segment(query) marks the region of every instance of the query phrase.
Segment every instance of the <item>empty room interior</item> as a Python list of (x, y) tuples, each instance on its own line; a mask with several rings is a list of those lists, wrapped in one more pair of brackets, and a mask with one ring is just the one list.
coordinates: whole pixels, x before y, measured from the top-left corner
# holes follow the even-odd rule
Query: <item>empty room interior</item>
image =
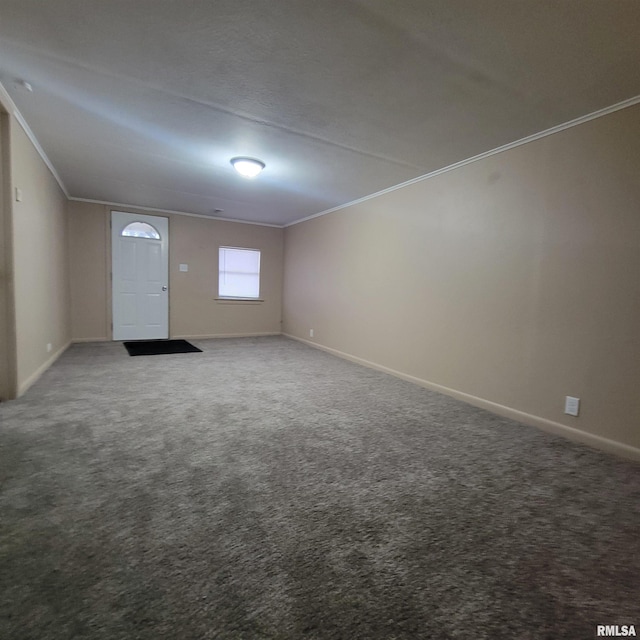
[(630, 0), (543, 0), (305, 1), (0, 0), (0, 639), (310, 639), (587, 638), (640, 634), (640, 3)]

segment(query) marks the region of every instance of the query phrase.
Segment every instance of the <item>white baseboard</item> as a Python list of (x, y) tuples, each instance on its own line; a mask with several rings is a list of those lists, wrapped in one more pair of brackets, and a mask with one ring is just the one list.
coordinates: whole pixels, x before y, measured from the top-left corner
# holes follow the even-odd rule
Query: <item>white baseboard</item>
[(44, 363), (37, 369), (25, 380), (19, 384), (17, 392), (17, 397), (19, 397), (25, 393), (40, 377), (66, 350), (71, 344), (70, 340), (57, 351)]
[(580, 430), (575, 428), (484, 399), (418, 378), (352, 355), (287, 333), (282, 333), (285, 337), (295, 340), (353, 362), (394, 376), (413, 383), (430, 390), (438, 392), (491, 412), (563, 437), (576, 442), (629, 459), (640, 462), (640, 449), (635, 447)]
[[(169, 339), (183, 339), (190, 340), (203, 339), (226, 338), (256, 337), (282, 335), (280, 332), (262, 332), (260, 333), (244, 333), (222, 334), (189, 335), (174, 335)], [(111, 339), (103, 337), (99, 337), (95, 338), (75, 338), (70, 342), (74, 344), (96, 342), (122, 342), (120, 341), (112, 341)]]
[(277, 336), (282, 335), (281, 332), (260, 332), (256, 333), (236, 333), (216, 334), (194, 335), (176, 335), (171, 337), (171, 339), (184, 339), (189, 340), (206, 339), (229, 338), (259, 337), (268, 336)]

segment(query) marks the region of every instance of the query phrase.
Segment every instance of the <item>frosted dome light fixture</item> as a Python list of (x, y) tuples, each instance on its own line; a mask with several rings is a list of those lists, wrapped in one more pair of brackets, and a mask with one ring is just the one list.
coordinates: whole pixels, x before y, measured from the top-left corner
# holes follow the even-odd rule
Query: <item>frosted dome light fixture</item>
[(248, 178), (252, 178), (256, 176), (265, 168), (265, 164), (258, 159), (246, 157), (233, 157), (230, 161), (233, 166), (240, 175)]

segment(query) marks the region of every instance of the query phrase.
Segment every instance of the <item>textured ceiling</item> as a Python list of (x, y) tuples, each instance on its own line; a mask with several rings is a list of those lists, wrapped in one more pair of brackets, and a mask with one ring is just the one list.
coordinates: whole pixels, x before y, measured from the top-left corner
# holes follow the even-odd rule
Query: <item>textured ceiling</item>
[[(640, 1), (619, 0), (227, 0), (0, 0), (0, 78), (62, 179), (70, 196), (282, 225), (332, 208), (640, 94)], [(268, 165), (260, 177), (250, 181), (236, 175), (228, 160), (237, 154), (260, 157)], [(17, 78), (33, 84), (33, 94), (19, 87)]]

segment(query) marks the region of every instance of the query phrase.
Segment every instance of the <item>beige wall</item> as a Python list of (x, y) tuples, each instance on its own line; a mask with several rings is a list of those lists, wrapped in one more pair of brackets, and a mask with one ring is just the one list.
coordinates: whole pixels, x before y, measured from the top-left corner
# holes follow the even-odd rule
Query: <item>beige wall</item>
[[(170, 235), (169, 245), (170, 293), (170, 337), (203, 337), (281, 333), (283, 230), (279, 228), (229, 222), (158, 212), (154, 214), (169, 217)], [(110, 259), (109, 219), (113, 207), (73, 201), (68, 206), (70, 233), (70, 264), (72, 299), (72, 332), (74, 340), (111, 340)], [(261, 303), (233, 303), (216, 301), (217, 289), (218, 246), (233, 246), (260, 249), (261, 256)], [(189, 272), (179, 272), (179, 263), (188, 263)], [(153, 216), (153, 211), (139, 211)], [(136, 212), (132, 207), (121, 210)]]
[(11, 174), (12, 190), (19, 188), (22, 193), (22, 202), (13, 201), (13, 251), (15, 298), (15, 312), (18, 394), (22, 393), (69, 343), (71, 337), (69, 315), (69, 282), (68, 275), (66, 198), (56, 181), (22, 128), (12, 117), (10, 124)]
[[(640, 449), (640, 109), (637, 105), (324, 216), (289, 227), (285, 231), (284, 332), (466, 396), (474, 402), (504, 412), (541, 426), (562, 431), (561, 425), (580, 430), (572, 435), (599, 445), (609, 445), (579, 434), (591, 434)], [(563, 414), (565, 395), (581, 397), (581, 414), (577, 419)]]
[(73, 340), (96, 341), (110, 338), (110, 316), (107, 311), (107, 290), (109, 283), (109, 264), (107, 260), (107, 253), (109, 237), (109, 219), (104, 206), (92, 204), (68, 201), (69, 252), (69, 266), (71, 289), (71, 328)]

